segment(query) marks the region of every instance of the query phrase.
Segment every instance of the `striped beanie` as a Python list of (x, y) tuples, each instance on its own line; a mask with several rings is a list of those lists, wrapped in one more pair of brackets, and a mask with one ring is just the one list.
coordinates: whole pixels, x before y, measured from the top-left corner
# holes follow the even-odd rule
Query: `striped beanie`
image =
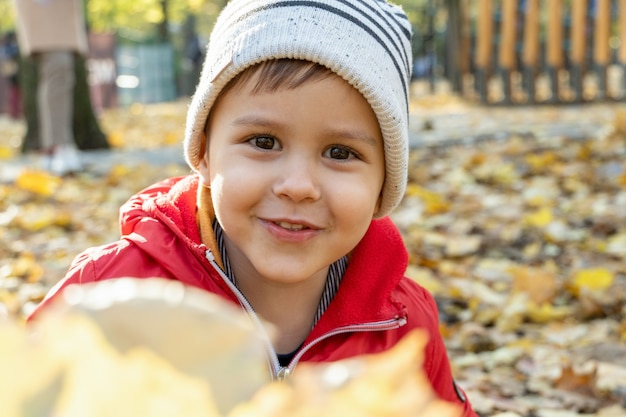
[(402, 199), (406, 188), (408, 161), (408, 111), (409, 87), (412, 63), (410, 42), (411, 34), (410, 24), (402, 9), (383, 0), (231, 0), (222, 11), (212, 32), (200, 80), (188, 112), (184, 143), (185, 159), (195, 171), (204, 156), (200, 153), (204, 147), (201, 141), (209, 113), (221, 90), (238, 74), (247, 68), (264, 61), (285, 58), (311, 61), (327, 67), (347, 81), (363, 95), (376, 114), (384, 141), (386, 177), (383, 187), (381, 206), (375, 217), (381, 217), (392, 211)]

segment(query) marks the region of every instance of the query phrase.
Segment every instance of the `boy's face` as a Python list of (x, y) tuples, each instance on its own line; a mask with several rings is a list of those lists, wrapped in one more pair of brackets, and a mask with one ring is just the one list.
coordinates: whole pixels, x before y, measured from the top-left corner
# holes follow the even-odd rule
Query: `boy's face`
[(216, 215), (224, 230), (229, 258), (239, 281), (242, 274), (285, 284), (303, 282), (314, 277), (324, 280), (329, 265), (352, 250), (364, 235), (378, 207), (385, 174), (383, 141), (375, 114), (364, 97), (344, 80), (333, 74), (328, 78), (308, 82), (294, 89), (280, 88), (276, 91), (252, 93), (251, 88), (256, 76), (226, 92), (214, 105), (207, 127), (208, 152), (200, 165), (202, 182), (210, 186)]

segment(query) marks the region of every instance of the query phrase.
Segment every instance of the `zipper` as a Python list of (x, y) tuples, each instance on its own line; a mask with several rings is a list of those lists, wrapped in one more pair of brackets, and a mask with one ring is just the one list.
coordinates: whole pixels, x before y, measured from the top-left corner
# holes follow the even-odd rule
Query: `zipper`
[(248, 314), (255, 326), (259, 329), (268, 352), (270, 353), (268, 356), (268, 365), (270, 369), (270, 373), (273, 379), (280, 373), (281, 369), (277, 354), (274, 348), (270, 338), (258, 315), (256, 313), (248, 301), (238, 288), (234, 284), (223, 271), (217, 263), (214, 256), (211, 251), (207, 249), (204, 254), (206, 258), (237, 298), (240, 304)]
[(272, 379), (284, 380), (292, 373), (303, 355), (315, 345), (328, 338), (336, 335), (351, 332), (356, 332), (379, 331), (396, 329), (406, 325), (407, 321), (406, 317), (396, 317), (391, 319), (375, 322), (350, 325), (337, 328), (318, 337), (301, 348), (291, 361), (287, 367), (282, 367), (278, 361), (278, 357), (270, 338), (261, 321), (250, 304), (242, 293), (226, 275), (217, 263), (214, 256), (210, 250), (206, 250), (205, 254), (206, 258), (235, 295), (241, 305), (255, 324), (260, 330), (269, 353), (268, 364), (271, 370)]
[(397, 317), (392, 319), (382, 321), (344, 326), (344, 327), (337, 328), (318, 337), (303, 347), (295, 356), (286, 368), (281, 370), (284, 375), (282, 379), (288, 377), (294, 370), (302, 356), (312, 347), (321, 341), (333, 336), (344, 333), (353, 332), (379, 331), (396, 329), (406, 325), (407, 321), (406, 317)]

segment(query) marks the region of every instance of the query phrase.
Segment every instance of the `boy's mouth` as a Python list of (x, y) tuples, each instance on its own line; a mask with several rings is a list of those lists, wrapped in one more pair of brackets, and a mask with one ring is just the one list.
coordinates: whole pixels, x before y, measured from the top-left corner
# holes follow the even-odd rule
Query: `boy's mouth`
[(280, 221), (278, 222), (274, 222), (274, 223), (283, 228), (288, 230), (295, 231), (299, 231), (304, 229), (308, 227), (306, 226), (301, 224), (297, 224), (285, 222), (284, 221)]

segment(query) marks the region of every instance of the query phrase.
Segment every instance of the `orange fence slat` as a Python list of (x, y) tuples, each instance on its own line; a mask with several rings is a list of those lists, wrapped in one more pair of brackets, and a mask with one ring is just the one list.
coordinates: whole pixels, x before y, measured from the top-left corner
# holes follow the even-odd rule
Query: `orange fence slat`
[(539, 5), (538, 0), (526, 0), (526, 9), (524, 21), (524, 31), (523, 44), (522, 61), (525, 66), (530, 68), (535, 67), (539, 59), (540, 45)]
[(502, 21), (500, 29), (500, 34), (499, 65), (502, 69), (511, 70), (515, 69), (516, 37), (516, 18), (517, 0), (502, 0)]
[(476, 65), (480, 68), (486, 69), (490, 67), (489, 63), (492, 55), (493, 28), (492, 11), (493, 9), (492, 0), (479, 0), (479, 12), (477, 22), (477, 35), (476, 58)]
[(561, 68), (563, 63), (563, 41), (562, 0), (548, 0), (547, 5), (547, 34), (546, 57), (546, 61), (549, 66), (555, 68)]
[(586, 32), (587, 26), (586, 22), (587, 14), (587, 0), (577, 0), (572, 3), (572, 9), (571, 13), (572, 17), (572, 22), (570, 38), (571, 46), (571, 53), (570, 58), (573, 64), (582, 65), (585, 59), (586, 43)]
[(610, 0), (596, 0), (596, 15), (594, 27), (594, 42), (593, 59), (595, 64), (600, 65), (608, 65), (610, 61), (610, 47), (609, 43), (610, 37)]

